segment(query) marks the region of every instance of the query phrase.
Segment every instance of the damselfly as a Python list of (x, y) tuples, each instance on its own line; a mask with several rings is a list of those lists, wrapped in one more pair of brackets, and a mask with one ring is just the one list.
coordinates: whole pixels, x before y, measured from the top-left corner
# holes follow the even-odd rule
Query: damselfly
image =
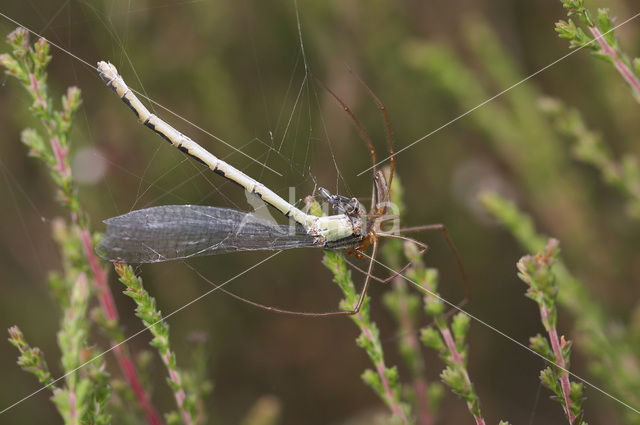
[(209, 206), (183, 205), (167, 205), (138, 210), (106, 220), (106, 231), (97, 248), (98, 254), (104, 259), (115, 262), (138, 263), (151, 263), (239, 251), (276, 250), (304, 247), (314, 247), (332, 249), (345, 249), (361, 258), (368, 247), (373, 247), (361, 295), (353, 310), (313, 314), (311, 315), (337, 315), (358, 313), (369, 286), (380, 237), (398, 238), (416, 244), (423, 254), (428, 249), (427, 245), (399, 234), (427, 230), (439, 230), (443, 232), (461, 268), (461, 263), (444, 225), (438, 224), (401, 229), (393, 233), (385, 232), (382, 226), (398, 217), (388, 213), (389, 209), (390, 184), (393, 178), (395, 161), (390, 126), (386, 109), (374, 93), (359, 79), (382, 111), (385, 122), (390, 152), (390, 167), (387, 175), (377, 168), (375, 149), (360, 123), (344, 102), (320, 81), (316, 79), (341, 105), (351, 118), (362, 135), (370, 151), (374, 170), (371, 206), (368, 214), (357, 199), (332, 194), (324, 188), (319, 188), (319, 192), (338, 214), (319, 217), (304, 212), (288, 202), (264, 185), (217, 157), (149, 111), (126, 84), (113, 64), (100, 61), (98, 65), (99, 74), (105, 82), (137, 116), (139, 121), (177, 148), (223, 177), (236, 183), (295, 222), (293, 226), (277, 224), (249, 212)]

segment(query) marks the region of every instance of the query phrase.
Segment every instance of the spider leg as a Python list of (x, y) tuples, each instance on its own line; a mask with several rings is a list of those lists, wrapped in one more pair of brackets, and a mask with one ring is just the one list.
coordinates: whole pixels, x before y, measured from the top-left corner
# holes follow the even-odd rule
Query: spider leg
[(441, 231), (449, 247), (454, 254), (459, 267), (465, 281), (467, 281), (467, 276), (462, 263), (461, 259), (448, 230), (444, 224), (437, 223), (439, 224), (434, 224), (418, 226), (410, 227), (402, 229), (399, 229), (398, 233), (406, 233), (424, 231), (438, 230)]
[(358, 312), (346, 311), (319, 312), (307, 312), (293, 311), (270, 306), (265, 305), (242, 297), (216, 284), (206, 277), (199, 271), (188, 263), (183, 261), (183, 263), (202, 279), (227, 295), (255, 307), (271, 312), (296, 316), (313, 317), (324, 317), (337, 316), (352, 315)]
[[(396, 277), (403, 274), (411, 265), (410, 261), (404, 266), (400, 269), (396, 271), (390, 276), (386, 278), (381, 278), (376, 276), (372, 274), (371, 277), (374, 281), (385, 284), (388, 283)], [(367, 271), (361, 268), (354, 263), (346, 259), (345, 258), (345, 262), (357, 271), (361, 273), (366, 275)], [(422, 255), (427, 250), (421, 249), (419, 253)], [(379, 236), (388, 236), (383, 234)], [(413, 242), (417, 242), (418, 241), (410, 240)]]
[[(419, 255), (421, 256), (425, 254), (430, 248), (428, 245), (414, 239), (405, 237), (404, 236), (386, 233), (378, 233), (378, 236), (382, 237), (386, 237), (390, 238), (403, 240), (414, 244), (419, 247)], [(398, 276), (401, 275), (411, 266), (412, 262), (408, 262), (407, 264), (397, 271), (395, 271), (389, 278), (384, 279), (384, 283), (388, 283)]]
[[(366, 275), (367, 271), (362, 268), (361, 268), (354, 263), (345, 258), (345, 262), (355, 270), (359, 272), (364, 275)], [(386, 283), (387, 279), (388, 278), (381, 278), (376, 276), (372, 274), (371, 277), (374, 281), (381, 283)]]
[[(364, 284), (359, 299), (352, 311), (339, 311), (318, 313), (310, 312), (296, 312), (263, 305), (243, 298), (229, 292), (221, 288), (224, 292), (251, 305), (270, 311), (278, 313), (293, 315), (317, 317), (339, 316), (346, 315), (353, 315), (359, 312), (365, 299), (372, 276), (372, 272), (375, 258), (377, 254), (378, 246), (378, 242), (377, 239), (372, 242), (372, 252)], [(376, 281), (378, 278), (374, 278)]]
[[(390, 187), (393, 179), (395, 167), (395, 156), (391, 126), (387, 111), (385, 106), (369, 86), (364, 82), (360, 76), (356, 73), (347, 65), (347, 68), (350, 73), (356, 77), (359, 82), (366, 90), (376, 103), (383, 116), (384, 121), (387, 134), (387, 138), (389, 146), (390, 160), (390, 170), (389, 177), (387, 180), (388, 187)], [(384, 203), (389, 199), (383, 199)], [(374, 174), (375, 172), (375, 163), (374, 165)]]
[[(372, 165), (374, 174), (375, 175), (377, 169), (376, 166), (377, 162), (375, 150), (371, 141), (364, 128), (353, 112), (338, 95), (333, 92), (328, 86), (313, 73), (309, 71), (311, 75), (316, 81), (325, 90), (340, 104), (344, 111), (348, 114), (364, 140), (369, 150), (372, 161)], [(375, 208), (374, 201), (375, 196), (372, 189), (372, 195), (371, 210)]]
[[(459, 254), (455, 246), (448, 230), (444, 224), (437, 223), (439, 224), (432, 224), (398, 229), (398, 233), (405, 233), (436, 230), (441, 231), (451, 251), (454, 255), (463, 280), (465, 285), (466, 298), (468, 297), (469, 287), (469, 283), (466, 272)], [(413, 242), (419, 242), (409, 238), (404, 239)], [(398, 234), (393, 236), (399, 236)]]
[(375, 257), (376, 258), (378, 247), (378, 241), (376, 238), (372, 243), (372, 251), (366, 277), (360, 297), (356, 305), (352, 311), (344, 312), (349, 315), (357, 314), (360, 310), (365, 298), (369, 285), (371, 279), (374, 262)]

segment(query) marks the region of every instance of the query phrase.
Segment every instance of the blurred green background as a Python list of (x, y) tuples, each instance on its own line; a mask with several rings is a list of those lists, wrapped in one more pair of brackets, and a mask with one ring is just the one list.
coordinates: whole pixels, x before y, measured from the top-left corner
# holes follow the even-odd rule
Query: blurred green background
[[(3, 3), (0, 11), (91, 64), (103, 59), (113, 62), (132, 87), (281, 173), (279, 177), (156, 106), (156, 112), (216, 154), (287, 197), (291, 186), (299, 203), (318, 184), (348, 196), (370, 196), (371, 174), (358, 175), (371, 161), (350, 119), (317, 83), (305, 79), (304, 63), (351, 107), (377, 146), (379, 158), (386, 158), (385, 129), (376, 106), (346, 66), (363, 78), (388, 109), (397, 149), (404, 147), (569, 52), (568, 43), (556, 37), (553, 22), (566, 17), (559, 1), (297, 1), (223, 1), (33, 1)], [(634, 313), (640, 291), (639, 225), (625, 213), (625, 199), (601, 180), (598, 171), (573, 159), (569, 142), (558, 134), (538, 106), (540, 96), (553, 96), (580, 110), (588, 126), (601, 133), (613, 152), (638, 154), (638, 105), (613, 68), (582, 50), (397, 155), (397, 170), (405, 189), (404, 224), (446, 223), (458, 248), (471, 282), (466, 309), (522, 343), (541, 329), (536, 305), (524, 297), (525, 286), (516, 277), (515, 262), (525, 253), (508, 233), (493, 222), (476, 201), (478, 190), (493, 189), (512, 199), (532, 215), (539, 230), (560, 240), (565, 261), (613, 318), (625, 323)], [(271, 394), (282, 406), (281, 424), (351, 423), (385, 408), (372, 391), (361, 383), (360, 374), (370, 363), (354, 342), (357, 332), (350, 320), (290, 317), (265, 312), (215, 292), (169, 319), (178, 362), (188, 359), (190, 332), (208, 332), (209, 366), (215, 388), (208, 405), (213, 423), (238, 423), (259, 398)], [(101, 219), (152, 205), (188, 203), (248, 208), (243, 192), (185, 158), (141, 125), (89, 67), (55, 48), (49, 71), (50, 87), (56, 100), (69, 84), (82, 88), (84, 103), (76, 119), (73, 141), (76, 177), (85, 176), (79, 192), (96, 231), (102, 229)], [(59, 268), (59, 255), (50, 236), (51, 219), (67, 213), (56, 204), (48, 174), (27, 155), (18, 135), (24, 127), (37, 125), (28, 112), (29, 99), (16, 82), (3, 76), (0, 91), (0, 212), (0, 329), (19, 324), (31, 343), (43, 349), (54, 372), (60, 374), (55, 336), (61, 314), (47, 291), (48, 270)], [(470, 370), (488, 422), (566, 424), (560, 408), (538, 382), (542, 361), (474, 321), (470, 338)], [(229, 289), (261, 303), (298, 311), (333, 311), (340, 297), (322, 263), (319, 249), (283, 253), (229, 284)], [(212, 287), (182, 263), (141, 266), (143, 281), (166, 315)], [(0, 343), (0, 410), (38, 388), (38, 384), (15, 364), (16, 350), (7, 343)], [(418, 235), (433, 248), (424, 260), (441, 271), (442, 294), (458, 303), (466, 294), (454, 259), (439, 233)], [(235, 254), (189, 261), (205, 277), (220, 284), (264, 258), (265, 254)], [(61, 423), (45, 390), (0, 416), (0, 423)], [(372, 284), (373, 315), (380, 326), (389, 365), (398, 364), (396, 327), (379, 300), (386, 287)], [(587, 389), (586, 415), (591, 423), (614, 423), (619, 407), (598, 392)], [(461, 401), (447, 394), (438, 424), (472, 423)], [(154, 399), (162, 412), (172, 402), (161, 364), (155, 363)], [(609, 7), (620, 22), (637, 12), (633, 1), (603, 0), (586, 4), (591, 8)], [(616, 32), (630, 55), (640, 47), (639, 23), (634, 20)], [(141, 329), (130, 300), (118, 295), (118, 306), (129, 334)], [(432, 353), (426, 355), (429, 379), (436, 380), (442, 365)], [(589, 377), (578, 346), (571, 370)], [(559, 328), (571, 338), (571, 317), (560, 315)], [(132, 350), (146, 348), (149, 337), (145, 333), (131, 342)], [(0, 33), (8, 34), (16, 25), (2, 18)], [(297, 13), (304, 47), (302, 51), (298, 33)], [(111, 277), (117, 295), (121, 286)]]

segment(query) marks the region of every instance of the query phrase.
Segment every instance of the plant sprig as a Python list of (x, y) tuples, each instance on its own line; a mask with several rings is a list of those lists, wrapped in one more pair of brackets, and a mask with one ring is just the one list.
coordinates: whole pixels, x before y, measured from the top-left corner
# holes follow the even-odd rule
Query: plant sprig
[(485, 420), (481, 411), (479, 398), (472, 383), (467, 369), (468, 355), (468, 348), (466, 344), (466, 337), (469, 329), (470, 321), (469, 316), (461, 312), (455, 315), (449, 324), (444, 303), (438, 295), (437, 282), (438, 273), (436, 269), (424, 267), (417, 249), (414, 244), (406, 243), (404, 247), (405, 256), (411, 261), (412, 265), (406, 275), (411, 281), (416, 282), (426, 290), (424, 298), (424, 309), (427, 315), (433, 319), (435, 325), (422, 328), (420, 332), (420, 339), (428, 347), (436, 351), (446, 366), (440, 375), (441, 379), (453, 392), (464, 400), (477, 425), (485, 425)]
[[(428, 382), (425, 374), (426, 368), (418, 332), (421, 307), (421, 299), (418, 294), (410, 292), (404, 277), (397, 273), (389, 284), (392, 288), (384, 294), (383, 300), (384, 304), (398, 324), (398, 350), (412, 377), (411, 388), (405, 388), (405, 392), (415, 406), (417, 423), (426, 425), (434, 423), (445, 392), (442, 383), (438, 381)], [(402, 242), (397, 239), (388, 239), (384, 244), (381, 251), (389, 267), (394, 270), (400, 270), (406, 260)], [(404, 210), (403, 189), (400, 177), (395, 175), (390, 188), (391, 200), (401, 214)]]
[[(425, 375), (425, 366), (420, 342), (418, 334), (418, 324), (421, 305), (420, 297), (416, 294), (410, 292), (404, 279), (398, 275), (391, 282), (392, 288), (384, 294), (383, 302), (397, 323), (399, 336), (398, 343), (398, 350), (412, 377), (412, 386), (411, 397), (416, 408), (416, 416), (419, 424), (432, 424), (437, 413), (444, 391), (441, 382), (427, 382)], [(384, 250), (385, 257), (389, 262), (390, 252), (397, 252), (402, 253), (402, 244), (396, 240), (389, 240)], [(393, 270), (398, 270), (401, 265), (391, 262)]]
[(614, 159), (613, 154), (600, 135), (587, 127), (578, 109), (568, 107), (559, 100), (546, 97), (540, 100), (539, 104), (541, 109), (551, 117), (554, 125), (558, 132), (569, 138), (573, 141), (573, 153), (576, 158), (597, 168), (605, 182), (619, 190), (628, 200), (628, 212), (632, 217), (640, 219), (640, 168), (637, 158), (630, 154), (625, 155), (618, 161)]
[[(370, 298), (366, 296), (359, 312), (350, 317), (361, 332), (356, 341), (357, 345), (364, 349), (374, 366), (375, 370), (368, 369), (361, 375), (364, 382), (373, 389), (389, 408), (395, 418), (404, 424), (410, 424), (411, 413), (409, 405), (401, 399), (402, 390), (397, 368), (386, 366), (382, 345), (377, 325), (370, 319)], [(344, 298), (340, 303), (340, 308), (345, 311), (350, 311), (357, 304), (359, 296), (356, 290), (349, 270), (342, 254), (332, 250), (325, 250), (323, 263), (333, 274), (335, 282), (343, 292)]]
[[(93, 381), (89, 376), (88, 370), (94, 368), (103, 369), (105, 365), (100, 365), (99, 361), (91, 362), (99, 364), (84, 365), (87, 359), (92, 357), (88, 344), (89, 323), (86, 319), (89, 299), (89, 285), (85, 274), (81, 273), (77, 277), (76, 281), (70, 289), (69, 297), (70, 301), (68, 307), (63, 313), (63, 318), (60, 331), (58, 333), (58, 342), (62, 355), (61, 361), (65, 375), (66, 387), (53, 389), (53, 400), (66, 424), (88, 423), (89, 420), (95, 420), (99, 423), (108, 423), (110, 419), (109, 415), (104, 412), (103, 408), (110, 394), (106, 381), (106, 376), (100, 376), (99, 381)], [(99, 396), (94, 396), (93, 391), (98, 391)], [(98, 400), (98, 405), (94, 406), (95, 400)], [(77, 370), (84, 366), (84, 370)]]
[(18, 361), (18, 365), (24, 370), (34, 375), (43, 386), (54, 388), (54, 380), (48, 367), (42, 351), (37, 347), (31, 347), (27, 342), (18, 326), (13, 326), (8, 329), (9, 337), (9, 342), (19, 350), (20, 354)]
[[(569, 40), (571, 48), (581, 48), (586, 47), (590, 49), (594, 55), (612, 64), (630, 87), (636, 100), (640, 102), (640, 81), (638, 77), (640, 61), (636, 58), (632, 63), (620, 47), (619, 41), (614, 33), (614, 22), (608, 9), (602, 8), (598, 9), (595, 18), (584, 5), (584, 0), (561, 0), (563, 6), (566, 10), (569, 18), (567, 21), (561, 20), (556, 23), (555, 29), (560, 38)], [(589, 37), (580, 26), (569, 17), (576, 16), (580, 23), (586, 26), (591, 34)]]
[(558, 293), (558, 287), (555, 275), (552, 270), (552, 265), (556, 262), (559, 251), (557, 239), (549, 239), (544, 250), (534, 255), (527, 255), (521, 258), (517, 265), (519, 278), (528, 285), (526, 296), (533, 300), (538, 304), (542, 323), (548, 335), (548, 340), (539, 334), (530, 339), (530, 347), (550, 361), (550, 366), (541, 371), (540, 378), (542, 384), (554, 393), (554, 397), (562, 406), (570, 425), (586, 425), (582, 408), (584, 400), (582, 383), (570, 382), (568, 372), (572, 343), (562, 336), (558, 337), (557, 324), (557, 310), (556, 301)]
[[(636, 405), (640, 403), (640, 365), (636, 339), (629, 327), (624, 324), (610, 321), (600, 305), (589, 292), (584, 284), (572, 274), (562, 260), (558, 259), (554, 264), (554, 273), (558, 291), (557, 302), (573, 316), (577, 341), (588, 356), (589, 369), (617, 397)], [(519, 210), (515, 204), (492, 192), (483, 192), (479, 198), (484, 208), (508, 230), (527, 252), (542, 252), (545, 248), (547, 239), (537, 233), (531, 218)], [(629, 415), (630, 423), (640, 423), (637, 415)]]
[(196, 400), (186, 394), (181, 373), (177, 366), (175, 354), (170, 348), (169, 337), (169, 327), (163, 318), (161, 312), (157, 309), (155, 301), (143, 287), (141, 278), (136, 275), (131, 266), (123, 264), (116, 263), (114, 267), (121, 283), (125, 285), (126, 289), (123, 293), (133, 299), (136, 304), (136, 314), (153, 336), (150, 345), (157, 350), (168, 373), (167, 381), (173, 392), (179, 413), (172, 412), (167, 415), (167, 421), (171, 424), (183, 423), (185, 425), (196, 425)]
[(29, 155), (39, 159), (47, 165), (50, 174), (58, 189), (57, 197), (60, 203), (71, 211), (75, 218), (82, 220), (77, 194), (77, 190), (72, 178), (68, 152), (69, 152), (71, 124), (75, 113), (81, 104), (81, 91), (76, 87), (69, 87), (62, 99), (62, 110), (56, 110), (48, 93), (46, 68), (51, 60), (49, 44), (43, 39), (39, 39), (32, 47), (29, 43), (29, 32), (23, 28), (18, 28), (7, 36), (6, 41), (13, 50), (12, 54), (0, 54), (0, 66), (4, 67), (7, 74), (19, 80), (32, 98), (30, 110), (34, 116), (40, 120), (45, 134), (31, 128), (24, 129), (21, 136), (22, 141), (29, 149)]
[[(29, 148), (29, 155), (44, 163), (56, 187), (56, 197), (59, 203), (70, 212), (70, 225), (54, 221), (53, 229), (54, 237), (62, 252), (63, 274), (51, 273), (49, 281), (55, 298), (64, 311), (68, 311), (72, 302), (70, 295), (79, 276), (84, 274), (86, 280), (90, 280), (102, 311), (103, 324), (108, 324), (111, 329), (118, 327), (118, 314), (107, 280), (107, 271), (100, 263), (93, 250), (93, 238), (88, 227), (88, 221), (80, 203), (70, 164), (71, 132), (74, 115), (81, 104), (81, 91), (75, 87), (69, 87), (61, 101), (61, 107), (57, 109), (48, 91), (46, 68), (51, 60), (48, 41), (41, 38), (32, 45), (29, 41), (29, 32), (24, 28), (17, 28), (6, 37), (12, 52), (0, 54), (0, 66), (4, 67), (7, 74), (17, 79), (31, 97), (30, 111), (40, 122), (42, 130), (27, 128), (21, 133), (21, 140)], [(162, 421), (141, 384), (134, 364), (122, 343), (122, 337), (111, 341), (117, 361), (140, 406), (145, 411), (149, 425), (162, 425)], [(69, 332), (84, 333), (78, 325), (66, 330), (64, 319), (61, 344), (63, 362), (70, 365), (77, 356), (77, 344), (70, 344), (79, 336)], [(107, 377), (100, 367), (88, 371), (86, 376), (94, 379), (95, 389), (103, 388)], [(89, 402), (90, 398), (78, 398), (79, 392), (68, 400), (77, 403), (83, 401)], [(96, 412), (96, 406), (76, 406), (75, 413), (81, 408), (89, 412)], [(77, 322), (88, 323), (88, 311), (85, 307), (82, 319), (77, 318)], [(108, 397), (108, 392), (100, 390), (101, 397)], [(109, 332), (111, 336), (122, 335), (122, 332)], [(104, 417), (94, 418), (97, 422), (104, 421)], [(97, 401), (101, 407), (107, 399)], [(67, 420), (66, 412), (61, 411)], [(59, 395), (60, 400), (65, 397)]]
[[(376, 370), (367, 369), (362, 375), (363, 382), (370, 386), (391, 410), (394, 420), (406, 424), (411, 423), (411, 410), (409, 405), (401, 399), (402, 389), (396, 366), (390, 368), (385, 365), (384, 354), (377, 325), (370, 319), (370, 297), (366, 296), (363, 302), (359, 312), (350, 316), (351, 320), (357, 325), (361, 332), (356, 341), (357, 345), (364, 349), (374, 366)], [(359, 297), (346, 262), (342, 254), (333, 250), (324, 250), (323, 264), (333, 273), (333, 281), (338, 285), (344, 296), (340, 303), (340, 308), (345, 311), (352, 311), (358, 301)], [(310, 197), (305, 199), (306, 205), (310, 213), (318, 216), (322, 215), (322, 210), (319, 204)]]

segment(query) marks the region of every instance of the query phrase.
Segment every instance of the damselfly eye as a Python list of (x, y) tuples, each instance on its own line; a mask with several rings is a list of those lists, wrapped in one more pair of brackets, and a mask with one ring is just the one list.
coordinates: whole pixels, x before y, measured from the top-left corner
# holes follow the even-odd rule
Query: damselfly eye
[(357, 212), (359, 208), (359, 203), (357, 199), (355, 198), (351, 198), (348, 205), (347, 204), (346, 212), (351, 214), (352, 213)]

